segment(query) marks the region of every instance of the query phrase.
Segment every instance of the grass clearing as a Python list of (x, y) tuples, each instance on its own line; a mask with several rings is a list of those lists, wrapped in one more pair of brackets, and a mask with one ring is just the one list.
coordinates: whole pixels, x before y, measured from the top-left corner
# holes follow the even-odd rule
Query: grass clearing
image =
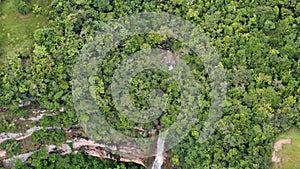
[(300, 130), (296, 128), (293, 128), (288, 131), (289, 132), (284, 133), (277, 138), (277, 140), (282, 139), (292, 138), (292, 144), (290, 145), (283, 145), (283, 149), (282, 150), (277, 152), (277, 156), (281, 157), (283, 161), (277, 164), (274, 164), (273, 169), (296, 169), (300, 168)]
[[(0, 64), (6, 58), (11, 56), (17, 51), (23, 51), (30, 52), (30, 48), (32, 47), (33, 43), (33, 32), (38, 28), (40, 28), (47, 24), (47, 19), (43, 16), (37, 16), (32, 13), (29, 13), (25, 15), (20, 14), (17, 9), (17, 4), (19, 0), (6, 0), (0, 3), (0, 9), (1, 13), (0, 20)], [(32, 0), (31, 4), (37, 4), (44, 7), (51, 2), (43, 0), (39, 2)]]

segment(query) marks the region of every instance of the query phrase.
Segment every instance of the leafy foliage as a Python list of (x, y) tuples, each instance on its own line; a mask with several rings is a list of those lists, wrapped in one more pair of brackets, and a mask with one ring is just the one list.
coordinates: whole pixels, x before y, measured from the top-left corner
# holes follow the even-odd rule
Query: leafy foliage
[(19, 13), (24, 15), (30, 12), (31, 8), (29, 4), (26, 2), (22, 0), (20, 0), (18, 4), (18, 9)]
[[(66, 1), (54, 0), (49, 11), (49, 25), (35, 31), (34, 36), (35, 43), (33, 47), (32, 53), (19, 53), (10, 58), (7, 66), (1, 75), (0, 88), (0, 105), (17, 104), (21, 101), (37, 101), (40, 107), (51, 110), (57, 110), (63, 107), (68, 107), (68, 115), (63, 115), (51, 122), (47, 119), (42, 123), (46, 125), (58, 122), (63, 122), (70, 125), (77, 122), (73, 108), (71, 88), (73, 67), (80, 51), (83, 46), (103, 25), (108, 20), (144, 11), (161, 12), (167, 12), (186, 19), (200, 26), (202, 31), (208, 36), (221, 55), (222, 62), (228, 73), (227, 78), (228, 88), (226, 106), (222, 118), (215, 124), (216, 132), (204, 143), (199, 143), (199, 137), (210, 106), (210, 90), (209, 77), (205, 71), (203, 64), (191, 51), (186, 51), (183, 60), (190, 65), (197, 80), (201, 84), (200, 88), (203, 100), (199, 105), (198, 116), (198, 122), (179, 145), (172, 149), (171, 157), (174, 167), (186, 168), (268, 168), (271, 163), (271, 153), (272, 145), (276, 135), (287, 130), (293, 126), (300, 127), (299, 109), (300, 85), (300, 42), (299, 31), (300, 19), (299, 2), (293, 0), (289, 1), (247, 1), (240, 2), (227, 0), (223, 1), (182, 1), (178, 0), (168, 1), (78, 1), (72, 0)], [(134, 53), (144, 47), (158, 47), (175, 51), (183, 49), (180, 43), (169, 38), (148, 34), (131, 37), (125, 40), (117, 48), (111, 49), (106, 61), (99, 63), (101, 70), (95, 78), (98, 86), (94, 89), (98, 94), (97, 105), (101, 108), (113, 127), (129, 135), (138, 135), (137, 131), (131, 129), (137, 126), (150, 130), (159, 122), (145, 124), (136, 124), (122, 117), (115, 109), (108, 91), (114, 70), (126, 55)], [(176, 119), (178, 108), (176, 100), (180, 94), (177, 90), (175, 81), (165, 81), (168, 77), (163, 73), (151, 70), (140, 73), (131, 80), (131, 96), (135, 104), (142, 109), (146, 109), (149, 103), (146, 99), (152, 86), (167, 91), (172, 102), (160, 121), (166, 128)], [(73, 160), (72, 156), (60, 157), (51, 154), (49, 161), (43, 160), (30, 165), (38, 167), (51, 166), (64, 162), (64, 164)], [(73, 158), (79, 160), (91, 157), (85, 157), (79, 155)], [(88, 164), (83, 160), (82, 164), (94, 166), (92, 162)], [(95, 160), (96, 165), (105, 165)], [(141, 137), (147, 137), (147, 133), (143, 133)], [(41, 138), (53, 137), (48, 135)]]

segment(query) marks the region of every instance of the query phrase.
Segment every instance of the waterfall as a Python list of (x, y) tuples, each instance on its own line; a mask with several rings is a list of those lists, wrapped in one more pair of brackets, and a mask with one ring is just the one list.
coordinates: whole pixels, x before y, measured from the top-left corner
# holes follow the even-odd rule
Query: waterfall
[(157, 144), (156, 157), (152, 166), (152, 169), (161, 169), (162, 164), (163, 166), (164, 158), (164, 150), (165, 138), (167, 131), (165, 131), (165, 133), (161, 136), (160, 134), (158, 140), (157, 139)]

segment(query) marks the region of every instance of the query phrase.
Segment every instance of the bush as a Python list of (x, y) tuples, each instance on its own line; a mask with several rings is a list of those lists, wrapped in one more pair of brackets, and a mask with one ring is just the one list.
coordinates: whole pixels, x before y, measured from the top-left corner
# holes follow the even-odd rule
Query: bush
[(4, 50), (2, 49), (0, 49), (0, 58), (3, 54), (4, 56)]
[(31, 10), (30, 5), (23, 1), (20, 1), (17, 7), (18, 8), (18, 12), (23, 15), (24, 15), (30, 12)]

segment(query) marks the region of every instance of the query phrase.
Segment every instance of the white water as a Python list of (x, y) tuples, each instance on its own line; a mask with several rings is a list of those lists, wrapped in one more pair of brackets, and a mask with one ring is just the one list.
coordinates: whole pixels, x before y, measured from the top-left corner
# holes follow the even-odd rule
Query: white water
[(156, 157), (152, 166), (152, 169), (161, 169), (162, 164), (163, 166), (164, 158), (164, 154), (163, 156), (164, 152), (165, 136), (167, 132), (167, 130), (164, 135), (160, 136), (159, 137), (157, 143), (157, 148)]

